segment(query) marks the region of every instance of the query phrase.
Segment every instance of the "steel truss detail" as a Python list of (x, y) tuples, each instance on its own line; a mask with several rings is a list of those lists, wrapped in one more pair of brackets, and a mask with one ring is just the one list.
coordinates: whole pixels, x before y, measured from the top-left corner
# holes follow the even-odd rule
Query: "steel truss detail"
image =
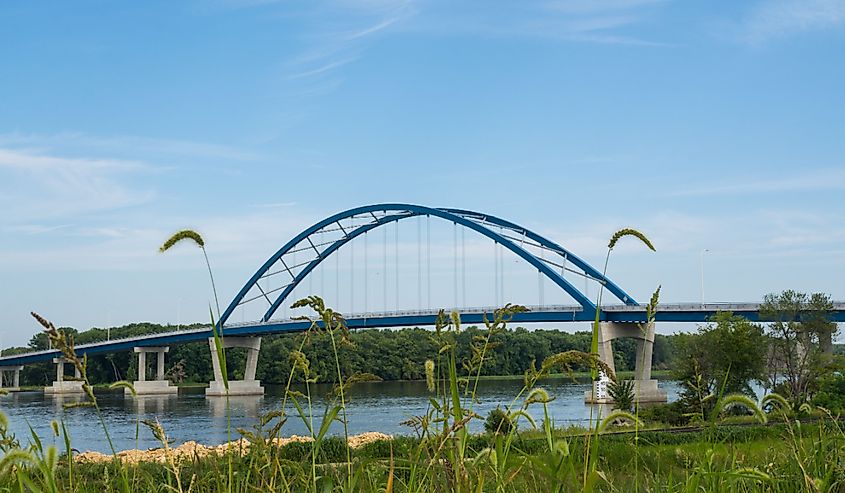
[[(623, 303), (632, 306), (639, 305), (632, 297), (590, 265), (558, 244), (526, 228), (491, 215), (459, 209), (437, 208), (408, 204), (377, 204), (352, 209), (336, 214), (314, 224), (289, 241), (264, 263), (244, 285), (221, 316), (220, 324), (224, 326), (236, 308), (251, 301), (264, 298), (271, 304), (261, 319), (262, 323), (269, 321), (295, 288), (321, 263), (344, 245), (378, 227), (412, 217), (422, 216), (435, 217), (473, 231), (502, 246), (534, 267), (542, 275), (568, 294), (586, 311), (594, 312), (595, 304), (563, 276), (563, 272), (570, 272), (599, 283)], [(261, 288), (257, 282), (284, 271), (292, 278), (288, 283), (273, 289)], [(311, 256), (297, 261), (295, 254), (311, 251)], [(531, 253), (528, 248), (538, 249), (551, 255)], [(268, 295), (279, 291), (279, 295), (271, 302)]]

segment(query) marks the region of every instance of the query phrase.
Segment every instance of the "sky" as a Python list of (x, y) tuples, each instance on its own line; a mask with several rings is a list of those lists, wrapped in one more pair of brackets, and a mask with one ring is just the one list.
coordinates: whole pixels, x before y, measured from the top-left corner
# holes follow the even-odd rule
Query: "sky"
[[(0, 330), (0, 346), (23, 345), (40, 329), (28, 313), (35, 310), (58, 324), (84, 329), (142, 321), (181, 323), (207, 320), (210, 292), (201, 253), (186, 244), (160, 255), (157, 248), (171, 233), (189, 226), (205, 236), (224, 307), (264, 260), (302, 229), (335, 212), (370, 203), (401, 202), (479, 210), (520, 223), (554, 240), (597, 266), (603, 262), (608, 237), (620, 227), (636, 227), (652, 239), (656, 253), (628, 240), (615, 250), (607, 275), (640, 300), (661, 284), (662, 301), (756, 301), (786, 289), (824, 293), (845, 301), (845, 199), (845, 61), (845, 0), (768, 0), (695, 2), (676, 0), (525, 0), (520, 2), (419, 0), (202, 0), (129, 2), (0, 2)], [(478, 247), (469, 290), (487, 294), (491, 254)], [(515, 275), (508, 295), (520, 300), (537, 281)], [(452, 237), (435, 240), (435, 260), (450, 266)], [(413, 227), (403, 237), (403, 248), (416, 249)]]

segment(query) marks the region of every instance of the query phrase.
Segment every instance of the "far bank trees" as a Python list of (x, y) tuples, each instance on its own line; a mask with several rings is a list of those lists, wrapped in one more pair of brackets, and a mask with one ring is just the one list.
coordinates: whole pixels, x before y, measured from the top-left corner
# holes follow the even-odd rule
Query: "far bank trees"
[(673, 373), (680, 382), (683, 388), (680, 401), (685, 413), (702, 417), (707, 415), (715, 402), (715, 396), (724, 394), (737, 393), (754, 396), (751, 386), (752, 381), (761, 381), (765, 375), (766, 353), (766, 338), (762, 327), (730, 312), (723, 312), (716, 315), (711, 322), (698, 328), (696, 332), (676, 334)]
[(832, 342), (837, 330), (837, 324), (831, 321), (833, 306), (829, 295), (817, 292), (810, 295), (790, 290), (777, 294), (770, 294), (766, 296), (760, 310), (760, 319), (767, 322), (770, 349), (767, 358), (767, 373), (766, 386), (780, 393), (797, 404), (810, 399), (817, 388), (818, 380), (831, 371), (833, 362)]

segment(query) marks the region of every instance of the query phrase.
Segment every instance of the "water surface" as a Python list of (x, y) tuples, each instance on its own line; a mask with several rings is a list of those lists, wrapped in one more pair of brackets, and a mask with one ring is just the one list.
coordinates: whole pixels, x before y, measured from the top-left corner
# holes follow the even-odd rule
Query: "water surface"
[[(175, 445), (191, 439), (207, 445), (227, 442), (226, 398), (205, 396), (203, 388), (183, 389), (175, 396), (125, 396), (120, 393), (98, 393), (98, 400), (116, 450), (136, 448), (144, 449), (160, 446), (140, 420), (158, 418)], [(90, 450), (109, 452), (109, 446), (95, 411), (90, 408), (64, 409), (64, 404), (78, 401), (80, 397), (44, 395), (40, 392), (20, 392), (0, 397), (0, 408), (8, 415), (12, 431), (24, 442), (30, 435), (30, 427), (47, 443), (62, 444), (61, 440), (53, 438), (50, 424), (52, 420), (64, 421), (71, 435), (73, 447), (81, 451)], [(412, 417), (425, 414), (429, 408), (429, 393), (424, 382), (380, 382), (356, 385), (349, 393), (351, 400), (348, 406), (349, 430), (351, 434), (374, 431), (390, 434), (413, 434), (414, 430), (399, 423)], [(574, 383), (568, 379), (551, 379), (543, 382), (543, 386), (555, 400), (548, 405), (556, 426), (583, 425), (590, 419), (590, 407), (583, 403), (584, 392), (590, 388), (588, 383)], [(284, 389), (279, 386), (266, 386), (265, 396), (233, 397), (229, 399), (232, 439), (237, 438), (236, 428), (252, 429), (261, 414), (280, 408)], [(522, 387), (522, 380), (490, 380), (479, 382), (478, 393), (479, 399), (474, 410), (483, 417), (496, 406), (509, 406)], [(332, 390), (329, 384), (312, 385), (314, 418), (318, 426), (326, 405), (325, 395)], [(307, 434), (307, 428), (291, 406), (287, 406), (289, 418), (282, 430), (283, 435)], [(661, 381), (661, 387), (668, 393), (670, 402), (677, 398), (679, 387), (675, 381)], [(542, 406), (534, 405), (528, 411), (539, 425), (542, 418)], [(477, 420), (471, 423), (471, 431), (480, 431), (484, 424)], [(330, 431), (334, 434), (342, 434), (341, 424), (335, 422)]]

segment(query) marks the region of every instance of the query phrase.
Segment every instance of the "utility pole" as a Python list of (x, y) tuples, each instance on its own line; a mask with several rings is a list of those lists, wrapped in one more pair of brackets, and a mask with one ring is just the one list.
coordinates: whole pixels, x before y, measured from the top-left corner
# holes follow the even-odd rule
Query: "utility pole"
[(704, 287), (704, 254), (710, 251), (707, 249), (703, 249), (700, 253), (700, 279), (701, 287), (700, 285), (701, 302), (702, 308), (705, 302)]

